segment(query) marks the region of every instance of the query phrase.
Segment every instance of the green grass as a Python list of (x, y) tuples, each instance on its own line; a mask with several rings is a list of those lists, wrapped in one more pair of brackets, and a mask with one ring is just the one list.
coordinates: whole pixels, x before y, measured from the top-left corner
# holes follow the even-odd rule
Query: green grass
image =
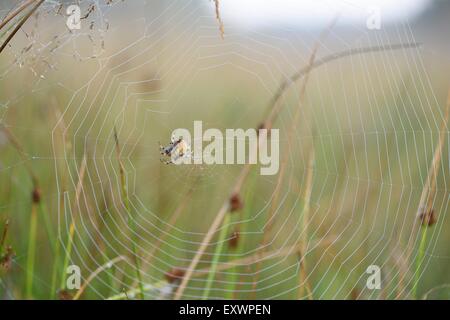
[(37, 206), (34, 202), (31, 209), (29, 233), (28, 242), (27, 260), (26, 273), (27, 277), (26, 284), (26, 288), (25, 290), (27, 299), (33, 299), (33, 282), (35, 274), (35, 267), (34, 269), (35, 263), (36, 254), (37, 232), (38, 221), (37, 210)]
[(207, 300), (209, 298), (211, 289), (216, 275), (216, 269), (222, 253), (226, 237), (227, 237), (229, 229), (229, 225), (231, 220), (231, 213), (226, 214), (222, 223), (222, 228), (219, 234), (216, 247), (214, 253), (211, 263), (210, 268), (206, 282), (204, 292), (202, 298), (203, 300)]
[(132, 237), (131, 244), (133, 256), (135, 267), (136, 276), (138, 280), (139, 289), (139, 295), (141, 299), (145, 299), (144, 288), (141, 272), (140, 264), (137, 249), (138, 238), (137, 233), (137, 228), (134, 216), (131, 211), (128, 194), (128, 187), (126, 182), (125, 169), (120, 159), (120, 148), (119, 141), (116, 129), (114, 126), (114, 135), (115, 143), (116, 147), (117, 159), (119, 163), (119, 167), (121, 191), (122, 200), (126, 210), (127, 216), (127, 220), (129, 229), (132, 233)]

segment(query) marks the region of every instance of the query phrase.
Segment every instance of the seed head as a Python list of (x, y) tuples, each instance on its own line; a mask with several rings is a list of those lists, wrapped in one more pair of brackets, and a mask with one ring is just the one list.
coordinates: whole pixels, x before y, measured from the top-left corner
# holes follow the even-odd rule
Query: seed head
[(267, 137), (269, 137), (271, 132), (271, 131), (267, 123), (266, 122), (262, 122), (257, 128), (257, 133), (259, 137), (260, 131), (260, 130), (265, 129), (267, 129)]
[(434, 225), (437, 221), (434, 211), (434, 209), (428, 209), (430, 210), (424, 209), (422, 210), (419, 215), (419, 218), (421, 222), (422, 226), (430, 226)]
[(32, 193), (32, 199), (33, 203), (37, 204), (40, 203), (41, 199), (41, 193), (40, 188), (36, 186), (33, 190)]
[(72, 295), (69, 291), (62, 289), (58, 291), (58, 296), (59, 300), (73, 300), (73, 296)]
[(13, 259), (15, 255), (15, 254), (13, 251), (11, 246), (7, 246), (5, 254), (1, 255), (0, 258), (0, 266), (4, 268), (7, 272), (12, 266)]
[(230, 198), (230, 212), (234, 212), (239, 210), (242, 209), (243, 205), (243, 203), (239, 195), (240, 194), (234, 193)]
[(184, 277), (185, 271), (181, 269), (177, 268), (173, 268), (165, 274), (165, 277), (168, 283), (173, 283), (177, 281), (179, 281)]

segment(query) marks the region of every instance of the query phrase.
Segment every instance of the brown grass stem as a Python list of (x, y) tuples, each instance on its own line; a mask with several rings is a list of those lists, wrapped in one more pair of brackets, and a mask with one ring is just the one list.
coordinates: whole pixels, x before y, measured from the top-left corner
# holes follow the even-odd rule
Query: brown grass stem
[(22, 19), (16, 26), (12, 32), (11, 32), (7, 38), (0, 47), (0, 53), (2, 52), (15, 35), (22, 27), (25, 23), (33, 14), (45, 0), (39, 0), (35, 5), (30, 11), (27, 15), (25, 15)]
[[(76, 220), (71, 214), (71, 220), (69, 228), (69, 232), (66, 245), (66, 252), (63, 264), (61, 281), (60, 288), (61, 290), (64, 289), (66, 280), (66, 270), (68, 266), (70, 259), (72, 249), (75, 230)], [(75, 192), (75, 202), (74, 202), (77, 206), (79, 211), (81, 209), (79, 203), (80, 195), (82, 191), (83, 186), (83, 182), (87, 164), (86, 154), (84, 154), (82, 160), (79, 170), (78, 175), (78, 180)]]
[(300, 258), (299, 279), (299, 283), (298, 298), (301, 299), (304, 295), (304, 288), (306, 291), (308, 299), (312, 299), (313, 297), (311, 288), (310, 284), (307, 279), (307, 270), (306, 255), (308, 244), (308, 230), (310, 206), (311, 195), (312, 191), (313, 179), (313, 171), (315, 156), (314, 144), (310, 153), (306, 178), (304, 193), (303, 197), (304, 201), (301, 218), (302, 218), (301, 242), (299, 254)]
[(0, 237), (0, 256), (3, 250), (3, 247), (5, 243), (9, 228), (9, 219), (6, 219), (4, 223), (1, 239)]
[(6, 25), (13, 19), (22, 12), (30, 5), (37, 0), (27, 0), (14, 10), (9, 13), (0, 23), (0, 30)]
[[(258, 252), (254, 254), (244, 258), (237, 259), (222, 263), (217, 265), (216, 271), (223, 271), (239, 266), (247, 266), (267, 260), (281, 257), (285, 257), (290, 255), (297, 254), (301, 248), (305, 244), (301, 243), (294, 245), (263, 252)], [(325, 238), (313, 241), (312, 246), (315, 247), (320, 247), (327, 246), (331, 244), (336, 240), (336, 236), (330, 236)], [(199, 270), (193, 273), (193, 276), (198, 277), (209, 273), (211, 267), (207, 267)]]
[(426, 248), (427, 232), (432, 223), (431, 219), (434, 219), (433, 209), (433, 205), (435, 198), (437, 177), (442, 156), (442, 152), (445, 140), (445, 136), (448, 131), (447, 126), (450, 110), (450, 91), (449, 89), (447, 100), (445, 114), (440, 129), (438, 141), (428, 173), (425, 185), (424, 186), (419, 203), (417, 217), (416, 221), (419, 220), (419, 227), (421, 231), (420, 241), (417, 255), (415, 263), (415, 267), (413, 287), (413, 296), (417, 299), (417, 288), (418, 286)]
[(111, 260), (100, 266), (90, 274), (86, 280), (74, 296), (72, 300), (78, 300), (81, 296), (89, 284), (102, 272), (109, 269), (115, 264), (121, 261), (124, 261), (128, 259), (124, 256), (119, 256)]
[(412, 49), (420, 47), (422, 43), (412, 42), (400, 43), (385, 45), (372, 46), (349, 49), (327, 55), (314, 61), (312, 65), (308, 65), (301, 69), (286, 80), (282, 82), (270, 101), (267, 108), (269, 114), (268, 114), (266, 122), (269, 128), (276, 119), (282, 106), (279, 102), (283, 95), (290, 87), (292, 85), (302, 78), (312, 70), (320, 67), (328, 63), (348, 57), (370, 53), (375, 53), (379, 52), (392, 51), (403, 49)]
[(140, 291), (140, 297), (143, 301), (145, 299), (141, 273), (140, 266), (139, 258), (136, 245), (138, 239), (137, 234), (136, 225), (134, 217), (131, 212), (129, 201), (126, 179), (125, 174), (125, 168), (121, 160), (120, 155), (121, 150), (117, 133), (115, 126), (114, 129), (114, 138), (116, 150), (116, 154), (119, 165), (120, 181), (122, 190), (121, 194), (123, 203), (127, 212), (127, 216), (128, 226), (132, 234), (131, 241), (132, 251), (135, 265), (135, 269)]
[(223, 22), (221, 18), (220, 11), (220, 4), (219, 0), (214, 0), (215, 7), (215, 11), (216, 19), (219, 25), (219, 29), (220, 33), (222, 39), (224, 39), (224, 26)]

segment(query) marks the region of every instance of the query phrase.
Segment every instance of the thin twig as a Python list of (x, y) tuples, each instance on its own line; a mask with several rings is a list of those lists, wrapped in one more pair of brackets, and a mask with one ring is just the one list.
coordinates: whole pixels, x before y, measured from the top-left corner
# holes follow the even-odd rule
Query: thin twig
[(306, 175), (306, 179), (304, 195), (304, 202), (302, 212), (302, 228), (301, 233), (302, 237), (300, 253), (299, 284), (299, 298), (303, 298), (303, 288), (305, 288), (307, 292), (308, 299), (312, 299), (312, 292), (311, 287), (307, 279), (307, 271), (306, 258), (305, 253), (307, 252), (308, 240), (308, 234), (307, 229), (309, 222), (310, 203), (312, 190), (313, 178), (313, 170), (315, 158), (315, 152), (313, 144), (310, 154), (307, 172)]
[(301, 69), (286, 80), (281, 83), (278, 89), (270, 101), (267, 108), (270, 112), (266, 122), (269, 127), (271, 123), (275, 122), (276, 118), (280, 111), (282, 105), (278, 103), (281, 98), (288, 88), (311, 71), (308, 69), (315, 69), (330, 62), (341, 59), (346, 57), (370, 53), (393, 51), (401, 49), (411, 49), (420, 47), (422, 43), (413, 42), (408, 43), (401, 43), (386, 45), (373, 46), (348, 49), (328, 55), (316, 60), (311, 66), (308, 65)]
[[(66, 249), (66, 253), (63, 264), (63, 272), (61, 280), (60, 289), (64, 289), (66, 278), (66, 274), (65, 270), (67, 269), (69, 262), (71, 254), (72, 249), (76, 223), (75, 218), (71, 215), (72, 217), (69, 228), (69, 232), (67, 240)], [(78, 175), (78, 182), (76, 187), (75, 196), (75, 200), (74, 204), (77, 205), (79, 210), (81, 210), (79, 203), (80, 196), (83, 186), (83, 182), (86, 169), (87, 162), (86, 153), (84, 153), (80, 167)]]
[(10, 34), (4, 42), (0, 48), (0, 53), (2, 52), (15, 35), (22, 27), (25, 23), (33, 14), (45, 0), (40, 0), (30, 11), (17, 25), (16, 27)]
[(140, 263), (136, 245), (138, 240), (137, 236), (136, 225), (135, 221), (134, 216), (131, 211), (129, 200), (126, 180), (125, 173), (125, 168), (121, 160), (120, 155), (121, 151), (117, 132), (114, 126), (114, 135), (116, 154), (119, 165), (120, 180), (122, 191), (122, 200), (124, 205), (127, 212), (127, 216), (128, 226), (132, 234), (131, 239), (132, 252), (134, 257), (135, 269), (141, 295), (141, 299), (144, 300), (144, 294), (143, 285), (140, 267)]
[(224, 39), (224, 27), (223, 22), (221, 18), (220, 11), (220, 5), (219, 0), (214, 0), (215, 5), (215, 9), (216, 19), (217, 20), (219, 24), (219, 28), (220, 34), (222, 39)]
[(5, 134), (8, 140), (12, 145), (19, 155), (21, 159), (25, 166), (25, 167), (29, 174), (32, 181), (34, 187), (36, 188), (38, 185), (38, 180), (36, 175), (28, 161), (29, 159), (24, 149), (15, 136), (6, 126), (2, 125), (1, 129)]
[(428, 296), (433, 292), (437, 290), (446, 288), (448, 289), (450, 288), (450, 284), (442, 284), (444, 285), (440, 285), (433, 288), (428, 291), (424, 294), (422, 298), (423, 300), (427, 300)]
[(0, 30), (13, 19), (24, 10), (31, 4), (37, 0), (28, 0), (22, 4), (16, 9), (8, 14), (0, 23)]
[(83, 293), (86, 288), (89, 284), (97, 275), (106, 270), (110, 268), (115, 264), (121, 261), (125, 261), (127, 258), (124, 256), (119, 256), (100, 266), (93, 272), (92, 272), (77, 292), (73, 298), (73, 300), (78, 300)]
[(6, 219), (4, 225), (2, 235), (0, 241), (0, 255), (1, 255), (6, 238), (8, 233), (9, 227), (9, 219)]
[(223, 221), (223, 227), (219, 235), (218, 241), (211, 264), (209, 273), (208, 274), (207, 280), (202, 298), (202, 300), (207, 300), (209, 297), (210, 291), (216, 275), (217, 268), (224, 244), (225, 240), (227, 236), (229, 225), (230, 225), (231, 213), (228, 213), (225, 217)]
[[(258, 252), (250, 256), (243, 258), (237, 259), (217, 265), (216, 271), (222, 271), (230, 269), (237, 266), (248, 266), (265, 260), (288, 256), (293, 254), (297, 254), (301, 248), (305, 244), (302, 243), (294, 245), (288, 247), (275, 249), (270, 251)], [(336, 241), (336, 236), (328, 236), (328, 237), (314, 241), (312, 245), (314, 247), (322, 247), (330, 245)], [(193, 277), (197, 277), (210, 273), (210, 267), (206, 267), (208, 268), (201, 269), (193, 273)]]
[[(421, 268), (423, 263), (426, 239), (427, 239), (427, 231), (430, 225), (432, 219), (434, 219), (433, 208), (433, 203), (435, 199), (437, 175), (442, 156), (442, 150), (444, 146), (445, 138), (447, 131), (447, 125), (450, 112), (450, 90), (449, 90), (447, 99), (445, 115), (440, 128), (438, 141), (428, 173), (425, 185), (424, 186), (419, 203), (418, 210), (416, 217), (416, 223), (419, 222), (419, 227), (421, 230), (421, 236), (417, 256), (415, 261), (416, 265), (414, 276), (413, 289), (412, 287), (413, 296), (417, 298), (417, 290)], [(410, 246), (409, 254), (412, 254), (412, 246)], [(411, 258), (408, 255), (408, 260)]]

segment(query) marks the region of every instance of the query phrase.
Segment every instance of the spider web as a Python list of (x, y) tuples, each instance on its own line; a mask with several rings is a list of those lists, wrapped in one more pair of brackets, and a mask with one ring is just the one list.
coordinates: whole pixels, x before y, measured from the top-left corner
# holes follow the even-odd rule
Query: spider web
[[(318, 36), (315, 30), (300, 31), (286, 27), (278, 31), (253, 31), (227, 25), (225, 39), (221, 40), (212, 3), (193, 1), (112, 1), (78, 1), (83, 17), (81, 30), (67, 30), (64, 9), (69, 3), (47, 0), (7, 51), (0, 70), (0, 82), (6, 86), (11, 74), (29, 77), (18, 90), (0, 99), (0, 118), (6, 127), (21, 129), (7, 119), (9, 108), (20, 106), (29, 97), (45, 101), (49, 92), (60, 92), (49, 99), (55, 118), (51, 131), (51, 151), (49, 155), (27, 154), (30, 161), (44, 161), (53, 167), (57, 193), (53, 197), (58, 215), (58, 230), (61, 246), (66, 250), (72, 223), (74, 228), (71, 262), (80, 266), (84, 283), (99, 269), (103, 272), (84, 289), (99, 298), (108, 298), (126, 291), (133, 298), (137, 287), (132, 242), (136, 246), (147, 291), (146, 298), (170, 298), (178, 286), (164, 282), (165, 274), (173, 268), (186, 269), (238, 174), (241, 166), (161, 166), (158, 143), (169, 141), (171, 131), (177, 127), (192, 130), (193, 120), (202, 120), (204, 127), (221, 129), (257, 127), (263, 116), (263, 108), (275, 93), (280, 83), (305, 66)], [(442, 158), (433, 208), (438, 214), (438, 223), (429, 230), (424, 260), (417, 276), (409, 261), (416, 261), (420, 236), (416, 215), (420, 197), (436, 145), (443, 117), (442, 104), (436, 97), (419, 49), (414, 48), (352, 56), (327, 64), (313, 71), (307, 84), (306, 100), (302, 101), (297, 84), (293, 84), (282, 99), (283, 109), (276, 124), (280, 131), (280, 150), (287, 150), (286, 179), (276, 191), (277, 177), (252, 175), (252, 187), (244, 188), (242, 196), (253, 203), (251, 209), (235, 214), (228, 225), (222, 225), (220, 229), (238, 230), (245, 243), (240, 251), (225, 248), (220, 258), (222, 268), (217, 271), (210, 298), (228, 298), (232, 283), (235, 298), (307, 298), (306, 285), (315, 299), (340, 298), (350, 294), (357, 298), (410, 296), (415, 278), (421, 279), (433, 259), (448, 260), (448, 255), (439, 251), (448, 208), (446, 152)], [(409, 23), (405, 22), (373, 33), (362, 25), (351, 25), (350, 36), (341, 35), (338, 28), (319, 44), (318, 57), (347, 49), (416, 41)], [(191, 278), (183, 298), (202, 298), (206, 282), (205, 274)], [(375, 264), (382, 269), (382, 290), (371, 290), (366, 287), (366, 268)], [(310, 170), (313, 177), (309, 216), (304, 226), (304, 192)], [(199, 270), (210, 265), (218, 241), (216, 236), (200, 260)], [(302, 102), (301, 121), (294, 129), (294, 140), (289, 144), (289, 131), (296, 108)], [(120, 162), (124, 169), (130, 208), (126, 208), (122, 197)], [(256, 257), (249, 262), (233, 268), (226, 264), (247, 257)], [(137, 223), (136, 229), (129, 228), (127, 210)], [(297, 256), (298, 244), (306, 239), (305, 252)], [(6, 4), (1, 7), (2, 17), (12, 8)], [(118, 156), (113, 134), (115, 129), (119, 140)], [(269, 224), (268, 241), (261, 241)], [(310, 167), (311, 152), (315, 153), (315, 160)], [(271, 210), (273, 199), (279, 200)]]

